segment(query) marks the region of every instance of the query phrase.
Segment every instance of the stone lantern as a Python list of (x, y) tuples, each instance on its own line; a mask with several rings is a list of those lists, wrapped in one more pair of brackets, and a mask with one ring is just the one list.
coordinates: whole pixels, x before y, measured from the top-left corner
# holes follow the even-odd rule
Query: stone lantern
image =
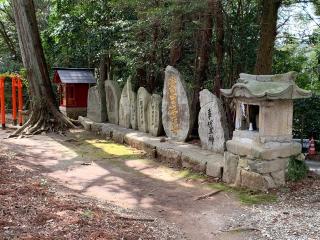
[(285, 173), (290, 156), (298, 157), (301, 153), (301, 144), (292, 141), (293, 103), (293, 99), (307, 98), (311, 96), (311, 92), (299, 88), (295, 83), (296, 72), (288, 72), (290, 73), (275, 75), (258, 75), (240, 74), (238, 81), (231, 89), (221, 89), (221, 93), (226, 97), (234, 99), (236, 108), (235, 130), (232, 139), (226, 143), (227, 149), (224, 158), (224, 180), (230, 183), (234, 183), (238, 186), (248, 187), (254, 189), (265, 190), (285, 184)]

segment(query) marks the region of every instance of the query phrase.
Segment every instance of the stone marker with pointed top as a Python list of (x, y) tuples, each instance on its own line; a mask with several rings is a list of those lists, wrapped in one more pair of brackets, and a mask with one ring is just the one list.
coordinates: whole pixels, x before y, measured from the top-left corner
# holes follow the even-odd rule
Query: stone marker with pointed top
[(87, 117), (93, 121), (96, 122), (101, 123), (106, 121), (107, 115), (105, 108), (103, 108), (99, 91), (97, 86), (93, 86), (95, 87), (91, 87), (88, 92), (87, 109)]
[(180, 73), (174, 67), (168, 66), (165, 72), (165, 79), (163, 92), (162, 107), (162, 121), (165, 132), (168, 137), (174, 140), (181, 141), (185, 141), (189, 136), (191, 129), (192, 122), (192, 118), (190, 110), (190, 104), (185, 83), (181, 77)]
[[(126, 128), (130, 128), (131, 126), (131, 104), (130, 100), (131, 100), (130, 96), (131, 84), (131, 79), (129, 78), (122, 91), (120, 99), (119, 110), (119, 125)], [(130, 90), (129, 88), (130, 86)]]
[(117, 124), (119, 123), (119, 105), (121, 93), (118, 83), (116, 81), (106, 80), (105, 83), (106, 98), (107, 110), (108, 120), (110, 123)]
[(163, 131), (162, 122), (162, 115), (161, 110), (162, 104), (162, 100), (161, 96), (157, 94), (153, 94), (151, 97), (148, 107), (148, 129), (150, 134), (154, 136), (160, 136)]
[(141, 87), (140, 87), (137, 94), (137, 119), (138, 127), (139, 131), (146, 132), (147, 134), (148, 130), (148, 113), (147, 115), (148, 106), (151, 96), (145, 88)]
[(226, 123), (226, 118), (221, 100), (218, 98), (208, 90), (205, 89), (200, 92), (200, 103), (201, 109), (199, 115), (199, 126), (198, 130), (200, 139), (201, 140), (202, 148), (213, 151), (219, 153), (223, 153), (225, 149), (225, 144), (228, 139), (228, 129)]

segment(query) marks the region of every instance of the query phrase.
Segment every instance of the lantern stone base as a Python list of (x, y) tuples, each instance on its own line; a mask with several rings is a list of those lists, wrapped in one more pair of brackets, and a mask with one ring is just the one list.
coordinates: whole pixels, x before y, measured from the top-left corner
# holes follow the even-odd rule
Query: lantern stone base
[(291, 142), (278, 142), (258, 143), (254, 141), (249, 141), (249, 139), (234, 140), (234, 139), (227, 142), (227, 151), (224, 156), (224, 171), (223, 180), (228, 183), (233, 183), (237, 186), (242, 187), (247, 187), (251, 189), (265, 191), (271, 188), (275, 188), (285, 184), (285, 175), (290, 157), (291, 156), (299, 156), (301, 153), (301, 146), (299, 143)]
[(73, 119), (77, 120), (79, 116), (86, 116), (87, 114), (87, 108), (75, 108), (69, 107), (59, 106), (59, 110), (65, 115), (70, 118)]

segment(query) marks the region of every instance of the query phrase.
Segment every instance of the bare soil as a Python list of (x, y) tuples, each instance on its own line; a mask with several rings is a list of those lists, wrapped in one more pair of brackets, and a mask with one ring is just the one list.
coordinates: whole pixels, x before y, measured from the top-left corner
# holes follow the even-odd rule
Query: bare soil
[[(18, 139), (5, 139), (10, 131), (0, 133), (2, 151), (14, 152), (14, 156), (9, 162), (1, 160), (2, 168), (1, 175), (2, 183), (0, 197), (1, 204), (0, 217), (0, 228), (4, 229), (0, 236), (9, 239), (178, 239), (238, 239), (253, 239), (260, 233), (251, 229), (229, 232), (224, 230), (231, 228), (228, 224), (228, 219), (244, 214), (246, 208), (230, 193), (221, 192), (197, 201), (198, 196), (209, 194), (214, 190), (207, 187), (206, 183), (198, 179), (186, 178), (187, 173), (164, 166), (146, 157), (143, 152), (102, 139), (82, 130), (75, 130), (64, 136), (50, 134)], [(130, 212), (130, 220), (122, 216), (122, 212), (126, 215)], [(145, 220), (131, 220), (145, 218)]]

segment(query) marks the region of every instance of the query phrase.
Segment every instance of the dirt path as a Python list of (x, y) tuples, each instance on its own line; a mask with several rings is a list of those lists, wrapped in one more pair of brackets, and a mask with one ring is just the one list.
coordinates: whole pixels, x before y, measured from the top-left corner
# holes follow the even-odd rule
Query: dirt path
[(226, 232), (220, 231), (229, 228), (226, 224), (227, 220), (244, 212), (243, 206), (231, 195), (223, 192), (206, 199), (198, 201), (194, 198), (213, 191), (198, 181), (186, 181), (186, 176), (188, 172), (171, 169), (146, 158), (138, 151), (127, 147), (102, 140), (82, 130), (76, 130), (64, 137), (59, 135), (35, 136), (30, 138), (16, 139), (5, 139), (6, 133), (2, 131), (0, 135), (2, 145), (17, 153), (17, 157), (21, 159), (21, 164), (33, 168), (39, 168), (43, 174), (56, 180), (65, 186), (75, 190), (82, 194), (95, 197), (101, 200), (105, 200), (122, 207), (142, 210), (154, 217), (165, 219), (169, 224), (174, 224), (184, 232), (186, 239), (248, 239), (259, 233), (243, 231)]

